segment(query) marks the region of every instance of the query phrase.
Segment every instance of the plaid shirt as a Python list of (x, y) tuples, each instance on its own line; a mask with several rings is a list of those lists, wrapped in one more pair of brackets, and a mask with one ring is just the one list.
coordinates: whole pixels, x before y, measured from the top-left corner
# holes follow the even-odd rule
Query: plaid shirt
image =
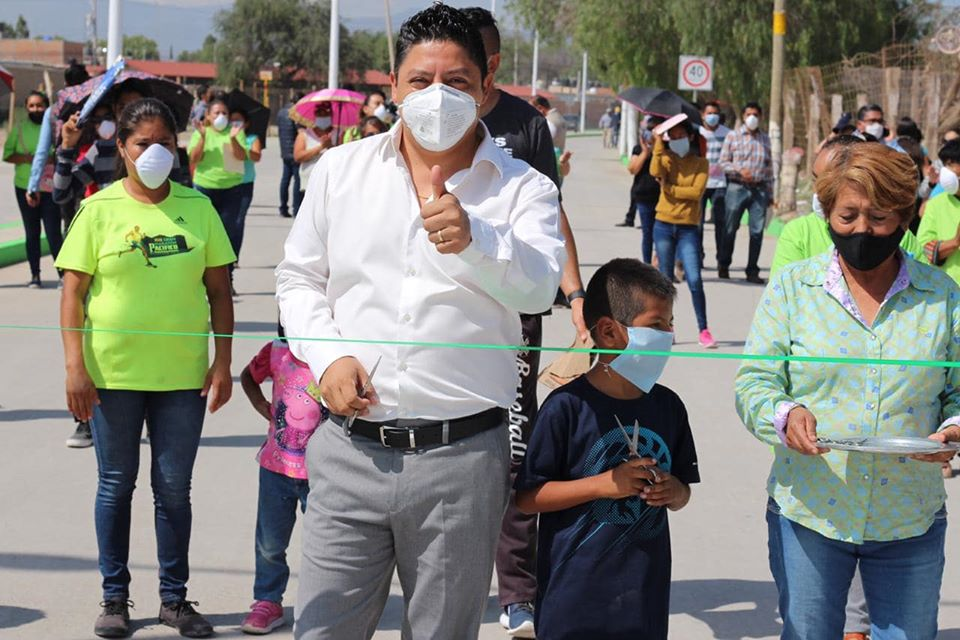
[(726, 186), (726, 179), (723, 167), (720, 162), (723, 145), (725, 139), (732, 131), (723, 125), (719, 125), (716, 129), (712, 131), (702, 125), (699, 130), (701, 136), (706, 140), (707, 146), (706, 157), (710, 166), (707, 188), (710, 189), (722, 188)]
[(744, 125), (737, 130), (726, 136), (721, 153), (720, 162), (728, 178), (738, 182), (745, 182), (740, 176), (740, 172), (745, 169), (750, 171), (752, 175), (751, 183), (767, 183), (773, 180), (771, 145), (769, 137), (761, 131), (750, 133)]

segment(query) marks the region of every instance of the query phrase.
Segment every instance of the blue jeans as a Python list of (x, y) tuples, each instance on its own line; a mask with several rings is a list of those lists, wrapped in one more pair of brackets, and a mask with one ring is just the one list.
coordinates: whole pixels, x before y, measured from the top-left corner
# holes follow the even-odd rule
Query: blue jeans
[(648, 203), (636, 202), (636, 212), (640, 219), (642, 234), (642, 258), (645, 263), (650, 264), (653, 256), (655, 212), (656, 203)]
[(303, 513), (306, 509), (306, 502), (309, 491), (308, 481), (290, 478), (260, 467), (258, 507), (255, 540), (256, 568), (254, 587), (254, 599), (280, 603), (287, 586), (290, 570), (286, 560), (286, 553), (295, 523), (297, 508)]
[(691, 293), (699, 330), (702, 331), (708, 328), (705, 296), (701, 273), (701, 250), (699, 229), (698, 225), (676, 225), (656, 220), (654, 228), (654, 238), (661, 273), (669, 279), (673, 278), (675, 261), (678, 257), (683, 263), (687, 283)]
[(750, 242), (746, 272), (747, 276), (759, 274), (758, 262), (762, 246), (764, 229), (766, 220), (766, 211), (769, 204), (769, 195), (766, 184), (755, 186), (730, 182), (726, 190), (725, 199), (726, 208), (723, 243), (718, 260), (719, 267), (729, 269), (735, 246), (736, 235), (739, 228), (743, 210), (747, 209), (748, 213)]
[(770, 566), (779, 592), (779, 606), (784, 625), (781, 640), (815, 640), (843, 637), (847, 594), (858, 562), (870, 612), (872, 640), (934, 640), (937, 634), (937, 617), (944, 563), (944, 543), (947, 524), (945, 509), (941, 509), (928, 531), (920, 536), (888, 542), (867, 541), (859, 545), (831, 539), (781, 516), (777, 504), (770, 499), (766, 516), (768, 525)]
[(708, 200), (711, 204), (711, 209), (713, 218), (716, 253), (717, 260), (719, 264), (722, 243), (725, 235), (726, 207), (725, 201), (726, 193), (726, 187), (710, 188), (706, 189), (701, 204), (700, 238), (702, 245), (703, 240), (704, 226), (706, 214), (706, 207)]
[(130, 578), (128, 566), (132, 497), (139, 468), (141, 435), (145, 419), (150, 423), (151, 483), (154, 501), (161, 602), (168, 602), (185, 598), (189, 571), (188, 555), (192, 521), (190, 497), (191, 478), (204, 418), (205, 401), (198, 390), (152, 392), (98, 389), (100, 404), (95, 407), (91, 427), (98, 468), (98, 486), (95, 505), (95, 522), (104, 600), (128, 598)]
[(62, 244), (61, 222), (60, 209), (53, 201), (52, 194), (45, 192), (39, 192), (40, 201), (37, 207), (30, 207), (26, 199), (26, 190), (15, 187), (15, 193), (23, 224), (25, 235), (25, 248), (32, 276), (39, 276), (40, 272), (41, 246), (41, 224), (46, 234), (50, 250), (51, 256), (56, 259)]
[(238, 256), (242, 240), (243, 223), (241, 219), (241, 213), (243, 206), (245, 192), (244, 185), (238, 185), (227, 189), (212, 189), (196, 186), (194, 188), (208, 197), (219, 215), (231, 244), (234, 253)]
[(245, 227), (245, 220), (249, 209), (252, 203), (254, 188), (254, 182), (240, 184), (241, 194), (241, 198), (239, 215), (237, 220), (238, 230), (237, 228), (238, 237), (238, 241), (236, 249), (236, 254), (239, 262), (240, 251), (243, 242)]
[(293, 213), (295, 216), (299, 209), (302, 197), (300, 185), (299, 164), (292, 159), (283, 159), (283, 171), (280, 183), (280, 213), (286, 215), (289, 211), (288, 207), (290, 183), (293, 181)]

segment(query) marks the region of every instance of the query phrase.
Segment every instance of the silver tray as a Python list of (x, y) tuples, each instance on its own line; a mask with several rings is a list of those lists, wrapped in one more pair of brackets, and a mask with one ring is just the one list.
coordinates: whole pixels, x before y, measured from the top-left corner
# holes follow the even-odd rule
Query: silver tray
[(921, 437), (867, 437), (834, 439), (821, 437), (817, 439), (817, 444), (824, 448), (857, 452), (898, 455), (925, 454), (933, 454), (960, 450), (960, 445), (951, 442), (945, 444)]

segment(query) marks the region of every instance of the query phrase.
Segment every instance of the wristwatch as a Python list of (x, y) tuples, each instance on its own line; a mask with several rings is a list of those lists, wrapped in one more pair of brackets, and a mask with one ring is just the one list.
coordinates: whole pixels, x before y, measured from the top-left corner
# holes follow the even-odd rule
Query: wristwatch
[(567, 303), (571, 303), (575, 300), (581, 298), (585, 298), (585, 292), (582, 288), (576, 290), (572, 292), (566, 296)]

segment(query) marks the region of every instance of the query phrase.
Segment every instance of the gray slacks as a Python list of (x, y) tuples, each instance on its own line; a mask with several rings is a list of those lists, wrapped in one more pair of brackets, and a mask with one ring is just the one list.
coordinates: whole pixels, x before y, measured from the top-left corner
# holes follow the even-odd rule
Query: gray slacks
[(295, 616), (294, 638), (305, 640), (365, 640), (372, 637), (386, 603), (394, 568), (398, 574), (404, 597), (403, 639), (464, 640), (477, 637), (491, 582), (496, 544), (508, 496), (509, 443), (503, 426), (448, 445), (410, 451), (384, 448), (380, 443), (357, 436), (348, 438), (340, 427), (331, 422), (320, 426), (308, 443), (307, 458), (311, 489), (303, 522), (302, 556)]
[(858, 566), (850, 586), (847, 603), (845, 611), (845, 620), (844, 633), (858, 633), (869, 634), (871, 626), (864, 589), (860, 572), (859, 566)]

